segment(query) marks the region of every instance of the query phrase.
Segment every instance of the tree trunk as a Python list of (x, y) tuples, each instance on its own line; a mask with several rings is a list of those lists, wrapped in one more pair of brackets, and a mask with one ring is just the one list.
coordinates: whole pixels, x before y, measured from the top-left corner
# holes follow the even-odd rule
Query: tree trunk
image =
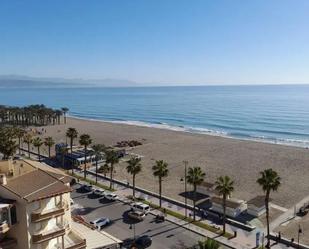
[(96, 157), (96, 183), (97, 185), (98, 171), (98, 160)]
[(133, 174), (133, 200), (135, 200), (135, 174)]
[(39, 162), (41, 161), (40, 158), (40, 147), (38, 147), (37, 150), (38, 150), (38, 154)]
[(87, 157), (86, 154), (87, 148), (85, 145), (84, 151), (84, 155), (85, 153), (84, 158), (84, 181), (86, 178), (86, 161)]
[(51, 147), (49, 145), (48, 149), (49, 159), (51, 156)]
[(223, 195), (223, 234), (225, 234), (226, 228), (226, 195)]
[(195, 210), (196, 206), (196, 185), (194, 185), (194, 189), (193, 204), (193, 219), (195, 222), (196, 218), (196, 214)]
[(71, 137), (70, 139), (70, 143), (71, 155), (73, 152), (72, 148), (73, 146), (73, 137)]
[(112, 189), (112, 185), (113, 173), (113, 164), (111, 164), (110, 171), (110, 189)]
[(160, 209), (162, 206), (162, 180), (160, 176), (159, 178), (159, 203)]
[(270, 195), (269, 191), (266, 192), (265, 201), (266, 214), (267, 230), (267, 243), (266, 248), (270, 248), (270, 236), (269, 238), (270, 232), (269, 217), (269, 193)]

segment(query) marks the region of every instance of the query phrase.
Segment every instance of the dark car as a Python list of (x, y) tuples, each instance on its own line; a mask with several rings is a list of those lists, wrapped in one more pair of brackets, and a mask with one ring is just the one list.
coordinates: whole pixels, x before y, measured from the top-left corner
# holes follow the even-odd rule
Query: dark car
[(147, 235), (144, 235), (140, 237), (135, 240), (135, 246), (139, 249), (143, 249), (151, 246), (152, 242), (152, 241), (151, 237)]
[(81, 186), (80, 189), (85, 192), (91, 192), (92, 190), (92, 185), (89, 185), (85, 184)]

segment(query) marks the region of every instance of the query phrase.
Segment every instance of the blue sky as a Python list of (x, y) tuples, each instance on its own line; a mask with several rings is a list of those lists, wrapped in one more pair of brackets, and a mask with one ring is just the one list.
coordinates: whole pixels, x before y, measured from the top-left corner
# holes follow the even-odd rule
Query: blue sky
[(155, 82), (163, 84), (236, 84), (279, 83), (309, 83), (309, 0), (241, 0), (212, 1), (202, 0), (161, 0), (97, 0), (86, 1), (82, 0), (26, 0), (0, 0), (0, 74), (19, 74), (33, 76), (77, 78), (116, 78), (132, 80), (149, 84)]

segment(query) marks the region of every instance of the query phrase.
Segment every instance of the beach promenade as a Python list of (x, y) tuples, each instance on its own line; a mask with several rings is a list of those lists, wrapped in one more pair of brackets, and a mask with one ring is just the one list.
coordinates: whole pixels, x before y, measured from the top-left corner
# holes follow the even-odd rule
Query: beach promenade
[[(237, 232), (237, 238), (228, 239), (209, 231), (170, 215), (167, 215), (167, 219), (172, 222), (188, 229), (208, 238), (213, 238), (228, 248), (243, 249), (251, 249), (256, 248), (256, 230), (249, 232), (243, 230), (243, 229), (227, 224), (227, 232), (231, 233)], [(125, 186), (121, 184), (114, 183), (115, 193), (119, 196), (122, 201), (130, 203), (132, 201), (126, 197), (132, 195), (132, 186)], [(165, 208), (181, 214), (185, 216), (185, 208), (177, 205), (173, 202), (163, 201), (162, 204), (162, 208)], [(153, 204), (158, 205), (159, 203), (159, 199), (155, 197), (136, 190), (136, 196), (142, 198), (146, 198), (147, 201)], [(199, 220), (207, 225), (219, 227), (222, 229), (222, 225), (212, 223), (211, 221), (203, 219), (197, 215), (197, 220)], [(109, 186), (109, 180), (104, 178), (103, 176), (99, 174), (98, 182), (104, 185)], [(95, 181), (94, 168), (88, 170), (87, 179)], [(284, 249), (289, 247), (282, 244), (277, 244), (273, 241), (272, 246), (273, 249)], [(75, 173), (82, 177), (84, 173), (81, 171), (75, 171)], [(156, 214), (160, 211), (154, 210), (151, 211)], [(188, 214), (193, 213), (189, 209)], [(260, 239), (260, 246), (262, 242), (262, 238)]]

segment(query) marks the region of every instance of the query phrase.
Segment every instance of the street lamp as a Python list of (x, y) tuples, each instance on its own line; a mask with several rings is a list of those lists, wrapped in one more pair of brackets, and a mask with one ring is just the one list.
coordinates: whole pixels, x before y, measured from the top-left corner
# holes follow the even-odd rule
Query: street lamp
[(134, 241), (135, 242), (136, 235), (135, 224), (135, 223), (131, 224), (130, 223), (129, 229), (133, 230), (132, 229), (133, 227)]
[(185, 168), (184, 174), (184, 178), (181, 178), (180, 181), (184, 181), (185, 193), (184, 192), (185, 197), (184, 195), (185, 199), (185, 216), (187, 219), (187, 169), (188, 161), (184, 160), (186, 161), (183, 161)]

